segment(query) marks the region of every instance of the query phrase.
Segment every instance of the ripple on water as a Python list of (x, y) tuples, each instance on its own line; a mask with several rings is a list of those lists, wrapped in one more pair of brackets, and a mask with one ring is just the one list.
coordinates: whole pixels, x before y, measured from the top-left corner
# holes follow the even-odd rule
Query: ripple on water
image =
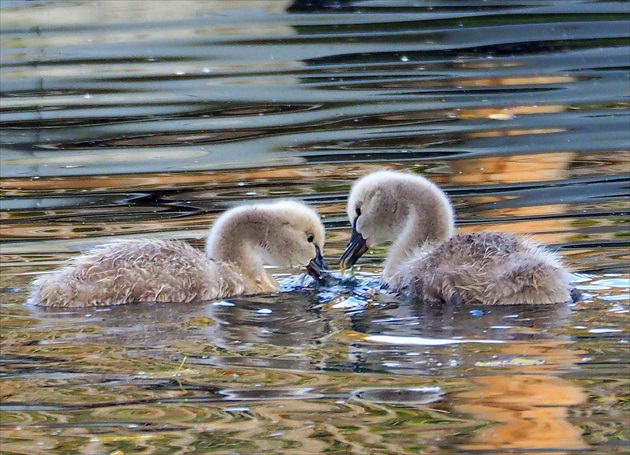
[[(9, 453), (423, 453), (540, 452), (619, 453), (627, 440), (628, 278), (627, 195), (628, 191), (627, 4), (611, 1), (462, 2), (372, 1), (258, 1), (98, 2), (28, 2), (7, 0), (1, 2), (2, 48), (2, 257), (0, 275), (2, 338), (2, 451)], [(572, 270), (583, 300), (573, 305), (548, 308), (506, 308), (434, 306), (408, 302), (378, 287), (386, 250), (378, 247), (330, 287), (314, 288), (310, 276), (270, 268), (281, 283), (281, 293), (182, 305), (162, 304), (65, 311), (23, 305), (31, 278), (89, 247), (116, 238), (147, 236), (184, 239), (201, 249), (208, 228), (220, 213), (237, 204), (291, 197), (305, 200), (320, 212), (327, 229), (326, 258), (333, 272), (351, 232), (344, 206), (352, 180), (383, 167), (424, 174), (446, 189), (456, 208), (459, 231), (501, 230), (526, 235), (557, 249)]]

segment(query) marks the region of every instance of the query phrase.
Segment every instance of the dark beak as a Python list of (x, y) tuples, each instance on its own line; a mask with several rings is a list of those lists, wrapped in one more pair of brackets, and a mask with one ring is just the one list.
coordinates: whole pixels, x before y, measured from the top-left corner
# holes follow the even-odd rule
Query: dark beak
[(342, 269), (347, 269), (353, 266), (358, 260), (368, 249), (366, 241), (360, 233), (356, 231), (356, 226), (353, 226), (352, 234), (346, 249), (342, 255), (339, 262)]
[(329, 276), (328, 268), (321, 254), (321, 252), (318, 246), (315, 246), (316, 252), (316, 256), (311, 260), (307, 266), (307, 273), (312, 277), (320, 284), (327, 284)]

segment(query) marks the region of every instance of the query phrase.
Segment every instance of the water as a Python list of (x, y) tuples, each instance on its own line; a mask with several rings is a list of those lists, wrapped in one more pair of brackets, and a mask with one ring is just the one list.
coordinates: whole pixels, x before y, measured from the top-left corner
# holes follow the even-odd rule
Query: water
[[(327, 1), (321, 8), (278, 1), (76, 1), (58, 2), (5, 0), (1, 4), (2, 274), (2, 408), (0, 427), (3, 453), (219, 453), (627, 453), (629, 436), (628, 391), (628, 181), (630, 140), (628, 130), (628, 3), (622, 2), (530, 0), (508, 1)], [(242, 202), (294, 197), (314, 205), (327, 226), (326, 259), (334, 266), (350, 234), (343, 207), (349, 186), (357, 177), (382, 167), (418, 171), (444, 187), (455, 204), (460, 231), (501, 230), (527, 235), (556, 249), (572, 269), (584, 299), (574, 305), (549, 308), (435, 307), (407, 302), (377, 289), (385, 249), (370, 253), (344, 284), (330, 289), (301, 288), (303, 278), (290, 270), (272, 270), (283, 283), (283, 293), (186, 305), (149, 305), (65, 311), (24, 306), (29, 280), (88, 247), (116, 237), (152, 236), (184, 239), (201, 248), (208, 225), (226, 209)]]

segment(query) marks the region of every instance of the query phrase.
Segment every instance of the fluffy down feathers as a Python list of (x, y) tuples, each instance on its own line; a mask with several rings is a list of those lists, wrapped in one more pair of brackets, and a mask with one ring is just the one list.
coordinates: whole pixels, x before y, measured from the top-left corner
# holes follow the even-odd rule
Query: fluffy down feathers
[(383, 274), (383, 281), (391, 288), (419, 300), (496, 305), (517, 304), (550, 304), (570, 301), (572, 296), (568, 273), (557, 256), (540, 246), (510, 234), (496, 233), (485, 233), (453, 235), (454, 228), (453, 209), (448, 199), (441, 189), (421, 176), (391, 171), (379, 171), (359, 179), (353, 186), (348, 201), (347, 212), (353, 227), (353, 235), (340, 261), (343, 267), (351, 266), (369, 248), (388, 242), (392, 243)]
[(508, 234), (498, 233), (458, 234), (438, 246), (422, 248), (405, 263), (400, 268), (390, 281), (391, 286), (414, 298), (429, 301), (463, 302), (493, 305), (526, 304), (549, 304), (570, 301), (568, 275), (556, 257), (539, 246)]
[(155, 239), (138, 239), (134, 240), (124, 240), (101, 246), (71, 260), (69, 264), (51, 274), (45, 274), (35, 280), (32, 286), (31, 302), (46, 306), (104, 306), (135, 302), (182, 302), (211, 300), (220, 296), (244, 293), (243, 281), (235, 269), (227, 264), (207, 259), (203, 254), (186, 243), (178, 241), (166, 241)]
[(219, 217), (210, 231), (206, 254), (181, 241), (150, 239), (121, 240), (98, 247), (69, 261), (67, 265), (52, 273), (42, 275), (32, 283), (29, 302), (43, 306), (72, 307), (102, 306), (146, 302), (170, 302), (185, 303), (195, 301), (204, 301), (241, 294), (269, 293), (278, 290), (277, 282), (265, 271), (263, 264), (308, 268), (310, 274), (315, 265), (319, 271), (324, 266), (321, 254), (324, 243), (324, 228), (316, 212), (296, 201), (281, 201), (276, 203), (244, 206), (229, 210)]

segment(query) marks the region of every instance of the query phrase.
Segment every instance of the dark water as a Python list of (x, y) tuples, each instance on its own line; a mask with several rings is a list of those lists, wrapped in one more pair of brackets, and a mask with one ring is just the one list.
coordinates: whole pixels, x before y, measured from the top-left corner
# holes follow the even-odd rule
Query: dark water
[[(176, 454), (333, 453), (627, 453), (630, 435), (628, 363), (630, 129), (628, 121), (630, 5), (626, 2), (556, 0), (468, 1), (306, 1), (293, 3), (278, 0), (186, 1), (1, 1), (1, 44), (1, 293), (2, 365), (0, 433), (2, 453)], [(559, 251), (573, 271), (584, 298), (575, 305), (550, 308), (434, 307), (402, 301), (377, 289), (385, 250), (375, 250), (356, 270), (356, 284), (326, 289), (299, 288), (302, 278), (287, 270), (273, 270), (285, 285), (279, 294), (186, 305), (149, 305), (78, 311), (44, 310), (23, 305), (30, 280), (90, 246), (117, 238), (146, 235), (184, 239), (201, 248), (207, 227), (225, 209), (243, 202), (291, 197), (307, 201), (323, 215), (328, 237), (325, 256), (334, 265), (350, 234), (343, 207), (350, 184), (361, 175), (383, 167), (421, 172), (445, 188), (454, 203), (460, 231), (501, 230), (527, 235)]]

